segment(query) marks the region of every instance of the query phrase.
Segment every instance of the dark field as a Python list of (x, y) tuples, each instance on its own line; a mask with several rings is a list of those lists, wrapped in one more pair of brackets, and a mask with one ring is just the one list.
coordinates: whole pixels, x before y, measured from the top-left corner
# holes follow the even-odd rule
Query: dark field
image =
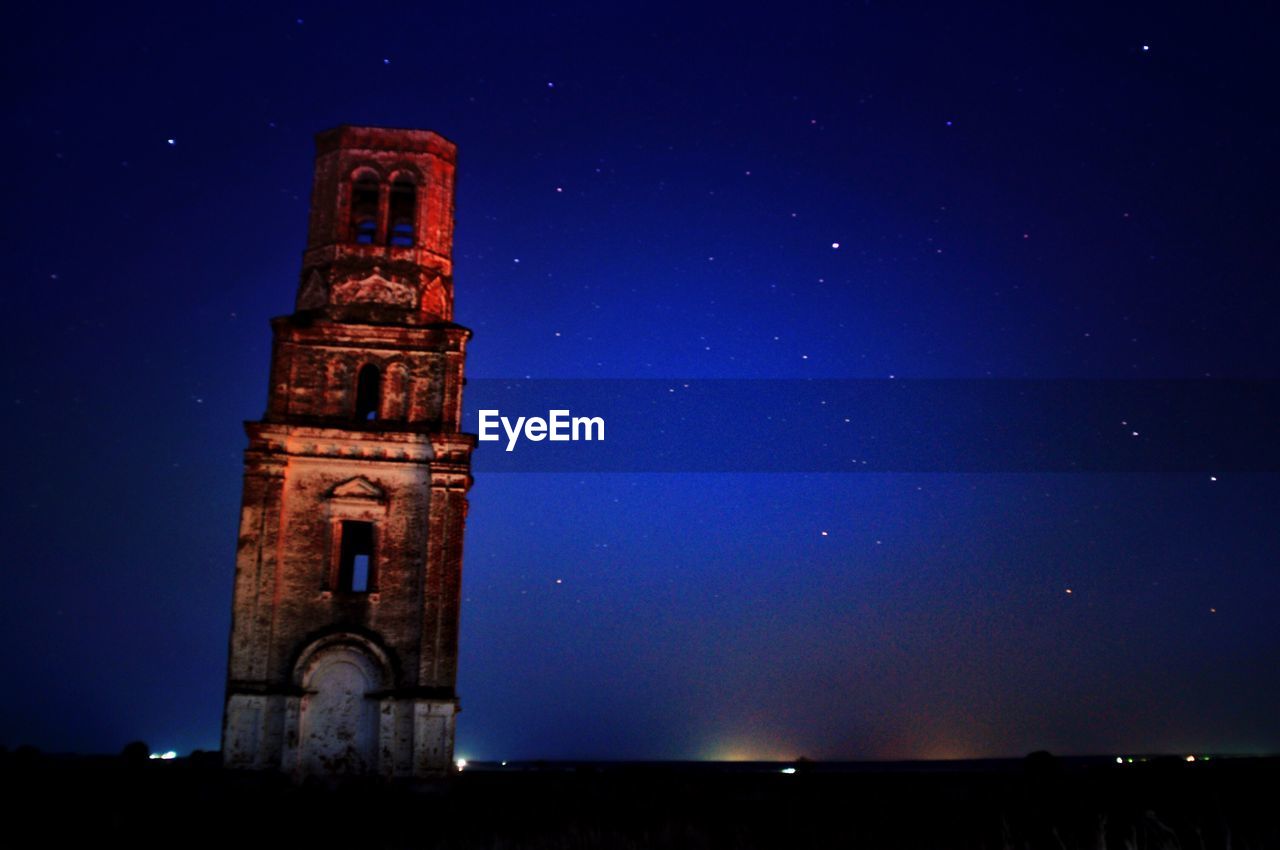
[(79, 846), (109, 841), (120, 846), (336, 847), (367, 848), (989, 848), (1245, 850), (1280, 846), (1280, 760), (1221, 758), (1192, 764), (1172, 758), (1120, 766), (1101, 759), (1058, 759), (1042, 756), (1006, 761), (879, 764), (798, 764), (795, 774), (782, 774), (785, 764), (659, 763), (472, 765), (446, 782), (417, 788), (361, 782), (338, 788), (293, 785), (275, 776), (230, 774), (218, 768), (216, 753), (165, 762), (108, 757), (54, 757), (21, 750), (3, 754), (9, 828), (27, 824), (39, 841), (8, 846)]

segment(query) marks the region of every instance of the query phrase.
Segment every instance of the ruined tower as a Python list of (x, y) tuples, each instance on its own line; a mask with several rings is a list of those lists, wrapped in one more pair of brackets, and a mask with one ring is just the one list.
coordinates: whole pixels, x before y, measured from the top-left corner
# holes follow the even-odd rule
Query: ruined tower
[(387, 777), (422, 777), (445, 773), (452, 763), (457, 698), (455, 692), (462, 542), (474, 436), (459, 432), (465, 348), (471, 331), (452, 322), (452, 261), (455, 145), (428, 131), (344, 126), (319, 134), (307, 240), (295, 311), (274, 321), (267, 410), (261, 421), (248, 422), (223, 737), (223, 760), (229, 767), (281, 770), (293, 776), (369, 774)]

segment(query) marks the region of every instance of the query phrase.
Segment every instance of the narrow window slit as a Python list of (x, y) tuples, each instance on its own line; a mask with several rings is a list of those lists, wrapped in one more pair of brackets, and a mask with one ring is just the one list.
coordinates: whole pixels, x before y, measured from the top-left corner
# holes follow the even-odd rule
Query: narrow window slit
[(359, 371), (357, 383), (355, 419), (368, 421), (377, 419), (381, 401), (381, 373), (377, 366), (368, 363)]
[(341, 524), (341, 537), (337, 589), (342, 592), (366, 593), (373, 591), (374, 577), (372, 568), (373, 548), (373, 524), (369, 522), (343, 520)]

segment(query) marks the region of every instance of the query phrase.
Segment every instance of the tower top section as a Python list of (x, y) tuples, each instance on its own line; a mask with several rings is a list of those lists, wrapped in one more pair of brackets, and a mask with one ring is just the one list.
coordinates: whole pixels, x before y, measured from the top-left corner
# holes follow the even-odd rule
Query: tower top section
[(316, 134), (317, 153), (321, 155), (339, 150), (384, 151), (417, 154), (430, 154), (441, 157), (452, 163), (456, 161), (456, 144), (433, 131), (413, 129), (386, 128), (346, 125), (342, 125)]
[(421, 325), (453, 321), (452, 247), (456, 145), (432, 131), (342, 125), (318, 134), (308, 236), (296, 306), (296, 311), (346, 323)]

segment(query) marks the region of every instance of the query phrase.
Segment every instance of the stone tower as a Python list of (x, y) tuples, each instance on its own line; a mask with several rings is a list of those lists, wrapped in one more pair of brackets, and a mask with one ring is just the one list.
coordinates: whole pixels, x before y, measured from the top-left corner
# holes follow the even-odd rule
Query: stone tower
[(427, 131), (344, 126), (319, 134), (307, 241), (295, 311), (274, 321), (267, 411), (260, 421), (248, 422), (223, 735), (223, 760), (228, 767), (281, 770), (295, 777), (370, 774), (389, 778), (441, 775), (451, 767), (457, 702), (455, 691), (462, 542), (474, 436), (459, 432), (465, 348), (471, 331), (452, 322), (453, 293), (451, 253), (456, 146)]

